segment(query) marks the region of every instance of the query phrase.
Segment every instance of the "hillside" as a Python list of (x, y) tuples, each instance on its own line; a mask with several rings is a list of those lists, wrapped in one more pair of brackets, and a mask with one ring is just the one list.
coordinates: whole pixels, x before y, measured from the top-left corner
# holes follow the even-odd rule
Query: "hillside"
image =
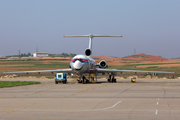
[(130, 60), (143, 61), (164, 61), (169, 59), (166, 59), (160, 56), (156, 56), (143, 54), (134, 54), (136, 55), (126, 56), (128, 57), (123, 57), (123, 60)]
[(135, 61), (165, 61), (169, 59), (166, 59), (160, 56), (155, 56), (143, 54), (136, 54), (134, 55), (128, 56), (121, 58), (112, 57), (104, 56), (95, 56), (93, 57), (100, 60), (113, 61), (125, 60), (129, 60), (132, 61), (130, 60)]

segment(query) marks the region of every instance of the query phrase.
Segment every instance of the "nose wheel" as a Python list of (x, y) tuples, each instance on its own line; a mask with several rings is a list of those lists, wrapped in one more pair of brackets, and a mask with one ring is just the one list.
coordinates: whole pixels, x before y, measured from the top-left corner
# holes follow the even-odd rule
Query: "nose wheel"
[[(81, 83), (85, 84), (89, 83), (89, 80), (85, 78), (87, 77), (83, 76), (78, 79), (78, 83)], [(81, 78), (82, 78), (82, 79), (81, 80)]]
[(82, 77), (83, 81), (83, 84), (89, 83), (89, 80), (85, 78), (85, 76)]

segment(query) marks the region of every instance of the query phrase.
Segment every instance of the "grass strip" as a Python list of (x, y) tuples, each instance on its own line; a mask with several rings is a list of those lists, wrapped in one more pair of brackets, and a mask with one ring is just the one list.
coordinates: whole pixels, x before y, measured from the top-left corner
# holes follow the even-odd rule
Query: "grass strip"
[(36, 84), (40, 84), (40, 82), (30, 81), (0, 81), (0, 88), (9, 87), (20, 86), (31, 85)]

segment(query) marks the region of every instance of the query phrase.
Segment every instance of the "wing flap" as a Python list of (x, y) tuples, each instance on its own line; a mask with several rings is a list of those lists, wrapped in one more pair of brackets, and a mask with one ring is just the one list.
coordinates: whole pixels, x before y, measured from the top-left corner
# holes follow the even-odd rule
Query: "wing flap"
[(63, 72), (68, 73), (72, 72), (72, 69), (68, 68), (70, 69), (63, 69), (49, 70), (45, 70), (31, 71), (24, 71), (10, 72), (5, 72), (2, 74), (11, 74), (24, 73), (35, 73), (48, 72)]
[(124, 72), (135, 72), (148, 73), (161, 73), (174, 74), (174, 72), (170, 72), (156, 71), (148, 71), (134, 70), (124, 70), (110, 69), (105, 69), (97, 68), (97, 72), (100, 73), (111, 73)]

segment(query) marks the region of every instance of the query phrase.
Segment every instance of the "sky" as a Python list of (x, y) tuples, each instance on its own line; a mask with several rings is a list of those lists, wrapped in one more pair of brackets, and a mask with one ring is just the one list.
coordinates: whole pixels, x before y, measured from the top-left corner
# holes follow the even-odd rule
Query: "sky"
[(122, 38), (93, 38), (93, 43), (92, 52), (93, 56), (101, 56), (124, 57), (130, 55), (143, 53), (150, 55), (161, 56), (165, 58), (175, 58), (180, 57), (180, 38), (179, 40), (180, 32), (180, 0), (0, 0), (0, 55), (19, 55), (19, 49), (21, 53), (35, 53), (37, 47), (39, 52), (47, 52), (53, 54), (69, 53), (84, 54), (85, 49), (89, 47), (89, 38), (62, 38), (66, 35), (86, 35), (90, 34), (99, 35), (122, 35)]

